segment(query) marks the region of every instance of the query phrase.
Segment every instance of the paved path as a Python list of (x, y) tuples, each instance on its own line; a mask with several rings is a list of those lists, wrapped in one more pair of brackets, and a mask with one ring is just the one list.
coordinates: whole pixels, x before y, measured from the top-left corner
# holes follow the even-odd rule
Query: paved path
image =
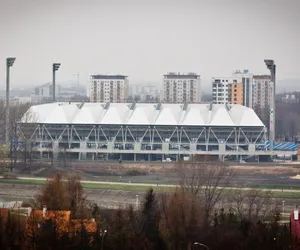
[[(154, 187), (163, 187), (172, 188), (179, 187), (178, 185), (166, 184), (145, 183), (141, 183), (123, 182), (119, 182), (99, 181), (91, 181), (81, 180), (81, 183), (94, 184), (113, 185), (131, 186)], [(276, 192), (285, 192), (300, 193), (300, 190), (294, 189), (263, 189), (261, 190)], [(46, 181), (47, 179), (48, 178), (32, 177), (18, 177), (18, 179), (23, 180), (35, 180)], [(248, 188), (230, 187), (226, 187), (226, 189), (236, 190), (238, 189), (247, 190), (251, 190), (254, 188)]]

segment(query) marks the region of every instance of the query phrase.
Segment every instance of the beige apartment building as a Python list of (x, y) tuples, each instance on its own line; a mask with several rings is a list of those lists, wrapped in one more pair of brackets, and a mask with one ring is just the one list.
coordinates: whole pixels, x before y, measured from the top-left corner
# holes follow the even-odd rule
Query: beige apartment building
[(92, 75), (91, 77), (90, 100), (92, 102), (105, 102), (118, 103), (122, 103), (127, 101), (128, 97), (129, 86), (128, 77), (123, 75)]
[(163, 84), (163, 102), (168, 103), (200, 103), (201, 99), (200, 89), (201, 79), (199, 74), (193, 73), (181, 74), (183, 73), (169, 73), (164, 75)]

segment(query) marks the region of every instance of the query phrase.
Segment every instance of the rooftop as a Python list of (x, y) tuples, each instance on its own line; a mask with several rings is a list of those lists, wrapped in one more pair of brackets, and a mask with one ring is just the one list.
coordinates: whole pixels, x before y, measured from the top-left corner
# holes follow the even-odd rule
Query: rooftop
[(91, 75), (91, 79), (107, 79), (111, 80), (115, 79), (113, 80), (118, 79), (123, 80), (127, 79), (128, 76), (122, 75), (103, 75), (99, 74), (97, 75)]
[(53, 103), (31, 106), (29, 110), (25, 113), (20, 122), (25, 123), (54, 124), (76, 124), (109, 125), (113, 124), (120, 125), (153, 125), (157, 126), (161, 125), (178, 126), (242, 126), (247, 127), (251, 126), (264, 127), (264, 125), (252, 109), (237, 104), (233, 105), (223, 104), (163, 104), (159, 103), (155, 104), (147, 103), (77, 103)]
[(271, 76), (269, 75), (254, 75), (253, 78), (256, 79), (266, 79), (270, 80), (271, 78)]
[(197, 74), (192, 72), (190, 73), (179, 73), (181, 72), (175, 73), (171, 72), (166, 74), (165, 73), (164, 78), (171, 79), (196, 79), (200, 78), (200, 75)]

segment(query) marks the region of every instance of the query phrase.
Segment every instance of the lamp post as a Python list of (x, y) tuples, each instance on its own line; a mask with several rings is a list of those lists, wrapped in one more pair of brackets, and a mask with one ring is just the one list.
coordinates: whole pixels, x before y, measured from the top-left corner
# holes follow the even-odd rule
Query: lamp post
[(136, 195), (136, 208), (138, 211), (139, 205), (139, 195)]
[(272, 91), (272, 97), (270, 111), (269, 115), (270, 119), (269, 137), (270, 143), (270, 148), (271, 152), (273, 149), (273, 145), (275, 138), (275, 115), (275, 104), (276, 86), (276, 65), (274, 62), (274, 60), (266, 59), (264, 61), (267, 67), (270, 71), (271, 79), (272, 84), (273, 82)]
[(52, 74), (52, 83), (53, 91), (52, 89), (53, 93), (52, 92), (53, 100), (53, 104), (56, 100), (55, 95), (56, 94), (55, 91), (55, 74), (56, 72), (59, 68), (61, 64), (59, 63), (53, 63), (52, 72), (53, 76)]
[(103, 250), (103, 245), (104, 237), (107, 232), (107, 230), (104, 230), (103, 234), (102, 235), (101, 246), (101, 250)]
[(193, 246), (197, 245), (198, 246), (204, 247), (205, 249), (209, 250), (209, 247), (206, 245), (202, 243), (198, 242), (195, 242), (194, 241)]
[(9, 141), (9, 115), (10, 97), (9, 95), (10, 91), (10, 67), (12, 67), (14, 63), (16, 58), (12, 57), (6, 59), (6, 143), (10, 142)]

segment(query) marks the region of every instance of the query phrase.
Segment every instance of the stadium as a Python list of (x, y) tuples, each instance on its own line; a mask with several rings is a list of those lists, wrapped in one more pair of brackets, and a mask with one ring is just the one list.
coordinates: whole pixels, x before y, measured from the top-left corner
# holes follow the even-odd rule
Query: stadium
[(216, 104), (203, 104), (123, 103), (70, 103), (55, 103), (32, 106), (21, 119), (19, 126), (25, 138), (32, 143), (34, 152), (39, 152), (41, 157), (60, 157), (65, 154), (74, 159), (85, 160), (93, 160), (102, 159), (107, 160), (156, 161), (167, 159), (177, 160), (193, 155), (214, 155), (222, 159), (230, 157), (245, 157), (265, 155), (270, 155), (266, 146), (266, 128), (252, 109), (240, 105)]

